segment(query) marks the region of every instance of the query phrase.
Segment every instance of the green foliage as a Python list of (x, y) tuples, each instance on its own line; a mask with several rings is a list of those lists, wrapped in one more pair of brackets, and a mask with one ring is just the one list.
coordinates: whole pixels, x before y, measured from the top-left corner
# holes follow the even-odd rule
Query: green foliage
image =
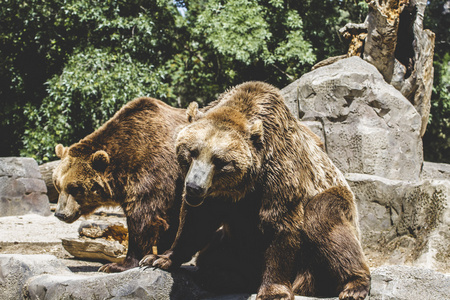
[(58, 72), (61, 68), (67, 52), (73, 47), (76, 35), (62, 23), (57, 20), (65, 17), (57, 13), (64, 1), (57, 1), (45, 2), (37, 0), (24, 1), (8, 1), (0, 0), (0, 62), (0, 121), (0, 134), (4, 142), (0, 144), (0, 156), (17, 155), (22, 146), (21, 138), (27, 118), (24, 112), (24, 105), (30, 105), (37, 107), (45, 95), (45, 89), (44, 82), (52, 75)]
[(223, 55), (233, 57), (237, 60), (249, 64), (256, 58), (268, 51), (267, 46), (267, 42), (271, 37), (271, 33), (268, 25), (264, 17), (263, 8), (256, 1), (244, 0), (230, 0), (223, 4), (222, 1), (212, 0), (208, 2), (203, 11), (198, 17), (195, 32), (200, 34), (204, 34), (207, 42), (212, 44), (213, 48)]
[(267, 4), (258, 1), (242, 0), (230, 0), (225, 2), (218, 0), (210, 0), (197, 18), (194, 33), (204, 36), (207, 43), (211, 44), (213, 49), (222, 55), (231, 58), (248, 65), (260, 60), (267, 65), (275, 63), (285, 63), (289, 61), (294, 61), (300, 65), (311, 64), (316, 60), (309, 42), (303, 39), (303, 22), (298, 12), (284, 7), (283, 1), (271, 1)]
[(316, 56), (318, 62), (329, 57), (344, 54), (347, 50), (347, 41), (343, 40), (338, 30), (350, 22), (357, 23), (363, 23), (368, 13), (368, 7), (365, 0), (342, 0), (320, 1), (306, 0), (308, 1), (288, 1), (291, 9), (295, 9), (302, 17), (304, 34), (303, 38), (311, 43), (312, 49)]
[(424, 152), (424, 156), (425, 160), (429, 161), (450, 163), (450, 49), (450, 22), (449, 13), (445, 6), (448, 1), (444, 0), (434, 0), (429, 3), (425, 12), (424, 24), (424, 28), (429, 28), (436, 34), (435, 43), (434, 68), (435, 69), (434, 76), (433, 91), (431, 101), (430, 117), (426, 132), (423, 138)]
[(423, 139), (425, 160), (430, 161), (450, 163), (450, 53), (446, 53), (442, 60), (435, 61), (434, 65), (435, 71), (435, 81), (433, 89), (431, 107), (430, 117), (426, 132)]
[(173, 14), (175, 9), (172, 5), (167, 5), (170, 1), (125, 1), (117, 0), (101, 1), (79, 0), (67, 1), (61, 8), (66, 16), (66, 20), (71, 20), (68, 26), (76, 26), (80, 40), (76, 48), (82, 48), (92, 46), (96, 48), (111, 48), (125, 52), (127, 52), (140, 59), (150, 61), (158, 59), (165, 55), (171, 55), (170, 39), (172, 38), (170, 30), (173, 25), (174, 19)]
[[(68, 145), (87, 135), (111, 117), (125, 103), (137, 96), (150, 96), (161, 99), (174, 106), (185, 107), (193, 100), (206, 104), (230, 86), (249, 80), (263, 80), (282, 88), (309, 70), (312, 64), (328, 57), (345, 53), (347, 46), (337, 31), (348, 22), (362, 23), (367, 15), (366, 0), (295, 1), (291, 0), (130, 0), (112, 0), (98, 1), (84, 0), (18, 1), (0, 0), (0, 135), (5, 142), (0, 145), (0, 156), (25, 155), (34, 157), (40, 162), (54, 158), (53, 148), (58, 142)], [(448, 53), (449, 45), (449, 17), (444, 12), (445, 0), (430, 1), (426, 13), (424, 27), (436, 32), (435, 78), (430, 123), (424, 139), (425, 159), (449, 162), (450, 105)], [(176, 8), (184, 8), (182, 15)]]
[(48, 95), (43, 101), (39, 109), (35, 111), (31, 105), (25, 106), (24, 114), (30, 118), (24, 133), (24, 148), (20, 155), (32, 157), (45, 160), (53, 155), (56, 142), (68, 145), (82, 138), (93, 131), (106, 121), (129, 100), (141, 96), (151, 96), (163, 98), (170, 92), (166, 84), (162, 83), (163, 77), (160, 71), (155, 71), (153, 67), (132, 59), (128, 53), (111, 53), (104, 49), (87, 48), (73, 55), (66, 65), (61, 75), (56, 75), (49, 80), (47, 89)]
[(161, 60), (166, 60), (173, 55), (172, 27), (176, 10), (171, 1), (92, 1), (84, 0), (34, 1), (22, 3), (15, 1), (0, 2), (0, 43), (0, 58), (6, 62), (0, 68), (0, 77), (2, 84), (0, 88), (0, 115), (3, 139), (13, 142), (0, 145), (0, 155), (26, 155), (34, 157), (39, 161), (54, 158), (53, 147), (57, 143), (71, 144), (92, 131), (109, 118), (126, 102), (135, 97), (146, 95), (174, 100), (169, 90), (163, 82), (164, 76), (158, 68)]

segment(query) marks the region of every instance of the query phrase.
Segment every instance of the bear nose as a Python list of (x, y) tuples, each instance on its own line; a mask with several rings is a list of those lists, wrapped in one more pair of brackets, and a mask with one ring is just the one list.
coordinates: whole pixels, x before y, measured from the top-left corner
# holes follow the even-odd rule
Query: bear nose
[(195, 196), (200, 196), (204, 194), (205, 189), (198, 185), (194, 183), (189, 182), (187, 183), (186, 184), (186, 192), (188, 195)]
[(63, 221), (68, 217), (63, 213), (56, 212), (54, 213), (55, 217), (56, 217), (61, 220)]

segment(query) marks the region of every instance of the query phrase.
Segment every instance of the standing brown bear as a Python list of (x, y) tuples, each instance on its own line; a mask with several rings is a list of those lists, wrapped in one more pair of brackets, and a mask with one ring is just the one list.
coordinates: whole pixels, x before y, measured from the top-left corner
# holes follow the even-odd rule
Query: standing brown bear
[(175, 237), (178, 225), (183, 186), (183, 181), (175, 152), (175, 138), (180, 129), (187, 124), (186, 110), (173, 108), (158, 100), (151, 98), (138, 98), (128, 103), (108, 121), (95, 131), (70, 147), (56, 146), (56, 155), (61, 158), (61, 162), (54, 171), (53, 178), (55, 186), (60, 193), (55, 214), (60, 220), (70, 223), (82, 216), (88, 215), (101, 206), (121, 206), (125, 214), (128, 228), (128, 253), (123, 262), (106, 264), (99, 269), (104, 272), (120, 272), (138, 266), (139, 261), (143, 256), (152, 252), (152, 247), (156, 245), (160, 251), (165, 251), (170, 247)]
[(202, 113), (198, 112), (195, 104), (188, 107), (188, 115), (192, 123), (180, 132), (177, 139), (177, 156), (185, 177), (185, 194), (177, 237), (170, 250), (159, 256), (148, 255), (141, 262), (142, 267), (150, 265), (165, 269), (171, 269), (190, 259), (197, 251), (201, 250), (197, 260), (201, 282), (215, 291), (244, 291), (259, 288), (257, 299), (293, 299), (295, 294), (314, 296), (332, 296), (339, 295), (339, 299), (364, 299), (370, 288), (370, 274), (359, 240), (357, 213), (353, 195), (341, 172), (337, 169), (323, 150), (318, 138), (309, 130), (295, 119), (288, 110), (278, 89), (261, 82), (249, 82), (238, 86), (225, 93)]

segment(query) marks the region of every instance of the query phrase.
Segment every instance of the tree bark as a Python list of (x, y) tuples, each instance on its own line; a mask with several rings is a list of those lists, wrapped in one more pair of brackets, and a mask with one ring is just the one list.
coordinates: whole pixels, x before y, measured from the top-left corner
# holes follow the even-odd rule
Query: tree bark
[(413, 105), (422, 118), (421, 131), (421, 137), (425, 133), (430, 111), (434, 69), (433, 68), (434, 42), (435, 36), (433, 32), (423, 29), (423, 19), (427, 1), (423, 0), (366, 0), (369, 5), (369, 12), (364, 24), (354, 24), (350, 23), (340, 30), (341, 34), (351, 42), (346, 56), (357, 55), (374, 65), (388, 82), (398, 89)]
[(50, 203), (57, 203), (59, 195), (59, 194), (54, 186), (52, 178), (53, 172), (53, 171), (57, 166), (60, 162), (60, 160), (50, 162), (40, 165), (39, 167), (43, 180), (44, 180), (47, 187), (47, 195), (49, 199)]
[(339, 30), (340, 34), (346, 39), (350, 40), (349, 46), (347, 54), (348, 57), (353, 56), (362, 56), (364, 45), (367, 36), (368, 26), (368, 18), (366, 18), (365, 22), (361, 24), (349, 23)]
[(368, 26), (368, 30), (363, 52), (363, 59), (376, 66), (387, 82), (391, 82), (394, 69), (395, 57), (395, 51), (397, 44), (397, 37), (400, 20), (400, 15), (409, 0), (405, 0), (401, 1), (397, 0), (368, 0), (369, 11), (367, 19)]
[[(401, 78), (399, 84), (393, 84), (414, 106), (422, 118), (421, 136), (425, 135), (426, 127), (428, 122), (431, 103), (431, 98), (434, 75), (433, 61), (434, 49), (435, 35), (432, 31), (423, 29), (423, 23), (424, 13), (426, 6), (426, 0), (411, 0), (401, 17), (401, 23), (405, 23), (404, 30), (401, 26), (403, 36), (407, 37), (405, 42), (399, 40), (396, 55), (399, 62), (406, 67), (406, 71), (402, 79), (398, 73), (394, 75)], [(411, 49), (403, 52), (398, 51), (404, 43)], [(404, 52), (408, 62), (403, 58)]]

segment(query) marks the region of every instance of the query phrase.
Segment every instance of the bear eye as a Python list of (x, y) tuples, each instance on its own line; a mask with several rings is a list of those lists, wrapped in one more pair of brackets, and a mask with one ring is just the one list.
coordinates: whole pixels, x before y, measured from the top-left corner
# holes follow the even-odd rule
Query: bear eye
[(96, 195), (100, 195), (101, 190), (101, 186), (96, 182), (95, 182), (92, 187), (91, 190), (92, 193)]
[(83, 192), (83, 188), (82, 186), (75, 183), (70, 183), (69, 185), (68, 183), (67, 189), (68, 193), (73, 196), (76, 196), (82, 193)]
[(230, 172), (234, 171), (235, 167), (234, 166), (234, 162), (232, 161), (227, 161), (223, 159), (219, 158), (215, 158), (214, 157), (213, 162), (217, 170), (219, 170), (223, 172)]
[(193, 158), (197, 158), (199, 155), (199, 150), (197, 149), (194, 149), (190, 150), (190, 157)]
[(189, 167), (189, 166), (191, 162), (190, 152), (188, 150), (184, 149), (183, 149), (179, 151), (178, 152), (177, 159), (181, 167), (184, 168)]

